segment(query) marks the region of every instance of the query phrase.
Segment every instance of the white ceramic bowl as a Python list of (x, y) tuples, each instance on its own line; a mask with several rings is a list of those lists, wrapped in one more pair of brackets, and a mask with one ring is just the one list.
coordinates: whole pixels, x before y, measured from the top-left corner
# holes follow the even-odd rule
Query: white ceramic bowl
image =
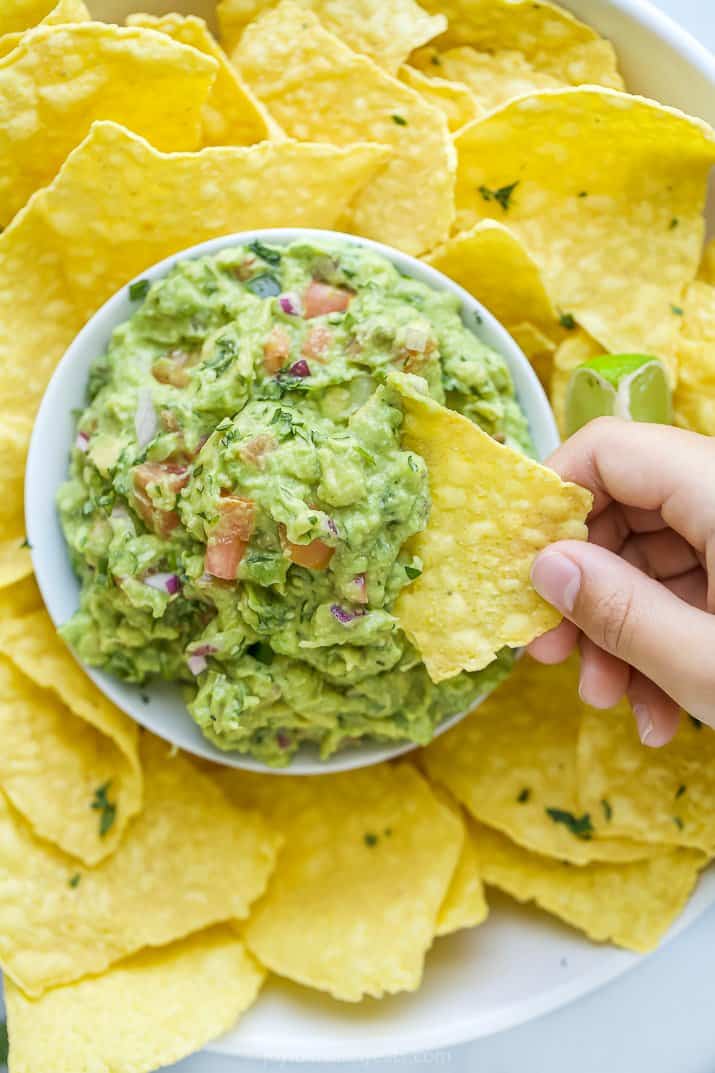
[[(27, 465), (25, 500), (26, 525), (36, 577), (49, 612), (57, 627), (65, 623), (78, 606), (80, 587), (70, 562), (55, 506), (57, 491), (67, 476), (70, 449), (74, 439), (73, 411), (84, 407), (90, 363), (106, 349), (113, 330), (136, 311), (124, 286), (89, 320), (60, 361), (43, 398), (33, 430)], [(265, 229), (217, 238), (176, 254), (142, 273), (141, 279), (160, 279), (180, 260), (215, 253), (224, 248), (258, 239), (283, 245), (296, 239), (353, 242), (368, 246), (394, 263), (399, 270), (436, 289), (451, 291), (461, 300), (464, 323), (475, 333), (504, 356), (511, 372), (520, 403), (526, 413), (539, 457), (546, 457), (559, 441), (549, 404), (531, 366), (513, 340), (485, 308), (443, 274), (392, 248), (334, 232), (299, 229)], [(414, 748), (411, 744), (395, 746), (369, 743), (341, 751), (321, 762), (314, 746), (303, 746), (286, 769), (271, 769), (252, 758), (236, 752), (224, 752), (205, 739), (187, 711), (179, 687), (162, 681), (139, 687), (97, 669), (84, 668), (102, 691), (119, 707), (148, 729), (179, 747), (219, 763), (267, 772), (309, 775), (356, 768), (385, 760)], [(441, 732), (464, 716), (461, 712), (443, 721), (437, 732)]]

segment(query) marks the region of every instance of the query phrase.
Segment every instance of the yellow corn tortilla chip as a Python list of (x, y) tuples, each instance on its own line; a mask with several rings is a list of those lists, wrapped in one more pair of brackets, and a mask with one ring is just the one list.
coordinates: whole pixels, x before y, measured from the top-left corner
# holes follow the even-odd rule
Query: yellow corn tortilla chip
[(0, 35), (15, 32), (22, 32), (40, 23), (55, 7), (57, 0), (3, 0), (0, 10)]
[(524, 850), (500, 833), (479, 824), (473, 834), (484, 879), (521, 902), (534, 902), (543, 909), (583, 932), (595, 942), (611, 942), (642, 954), (654, 949), (685, 906), (707, 857), (697, 851), (682, 849), (671, 850), (647, 860), (616, 864), (598, 863), (579, 868)]
[(711, 239), (704, 250), (698, 275), (698, 279), (715, 287), (715, 239)]
[(441, 937), (466, 928), (477, 926), (485, 921), (489, 912), (484, 890), (480, 866), (473, 840), (465, 833), (465, 838), (458, 861), (445, 897), (437, 917), (435, 935)]
[(216, 61), (155, 31), (88, 22), (58, 27), (41, 27), (25, 35), (17, 47), (0, 61), (0, 114), (7, 117), (0, 127), (0, 227), (6, 224), (34, 191), (50, 182), (69, 152), (83, 139), (95, 119), (106, 119), (125, 124), (163, 150), (192, 150), (200, 145), (202, 110), (217, 71)]
[(212, 782), (181, 755), (173, 755), (167, 745), (144, 734), (141, 752), (145, 781), (145, 807), (134, 820), (115, 853), (88, 871), (50, 844), (37, 839), (26, 822), (4, 799), (0, 800), (0, 964), (7, 975), (27, 994), (35, 997), (48, 988), (103, 971), (114, 962), (147, 946), (160, 946), (218, 922), (245, 918), (253, 901), (262, 894), (274, 865), (279, 839), (259, 815), (235, 809)]
[(675, 424), (711, 436), (715, 435), (715, 285), (697, 279), (687, 288), (681, 307), (683, 311), (681, 330), (677, 341), (678, 379), (673, 399)]
[[(2, 619), (0, 625), (0, 725), (4, 747), (0, 755), (0, 786), (40, 837), (47, 839), (91, 866), (115, 850), (129, 822), (142, 806), (142, 778), (138, 752), (137, 724), (108, 701), (84, 673), (59, 637), (45, 610)], [(116, 811), (111, 829), (101, 836), (99, 814), (90, 807), (97, 787), (109, 782)]]
[[(70, 156), (51, 186), (37, 193), (0, 236), (0, 271), (6, 284), (0, 289), (0, 371), (3, 381), (3, 420), (25, 428), (22, 450), (26, 449), (27, 433), (45, 387), (60, 357), (86, 320), (114, 291), (148, 266), (177, 251), (214, 236), (249, 228), (277, 226), (333, 227), (341, 211), (386, 158), (388, 150), (362, 143), (340, 148), (324, 145), (267, 142), (251, 147), (208, 148), (197, 154), (160, 154), (144, 140), (113, 123), (97, 123), (86, 140)], [(21, 547), (24, 535), (20, 470), (13, 472), (18, 491), (2, 531), (0, 546), (0, 586), (14, 582), (30, 571), (29, 551)]]
[(434, 937), (436, 921), (456, 867), (464, 838), (462, 821), (437, 799), (421, 775), (409, 764), (377, 766), (347, 773), (310, 778), (258, 776), (223, 768), (215, 776), (232, 799), (242, 806), (260, 808), (284, 835), (284, 846), (267, 892), (254, 909), (244, 929), (245, 942), (261, 963), (280, 975), (326, 992), (343, 1001), (358, 1001), (364, 996), (415, 990), (420, 984), (425, 954)]
[(233, 57), (245, 79), (290, 137), (344, 145), (360, 137), (391, 146), (393, 152), (389, 162), (358, 197), (339, 222), (343, 229), (391, 244), (416, 256), (446, 238), (454, 216), (454, 151), (444, 114), (425, 102), (418, 93), (381, 70), (367, 57), (354, 52), (320, 25), (314, 14), (287, 0), (248, 26)]
[(545, 289), (539, 267), (518, 238), (508, 227), (496, 221), (485, 220), (458, 234), (436, 249), (426, 258), (427, 262), (453, 279), (472, 294), (490, 310), (523, 349), (543, 380), (550, 367), (550, 356), (556, 344), (566, 333), (559, 323), (558, 314)]
[[(499, 61), (503, 56), (533, 80), (547, 75), (563, 84), (577, 85), (587, 83), (622, 89), (623, 83), (617, 69), (615, 52), (610, 42), (600, 37), (593, 28), (580, 21), (564, 9), (545, 0), (435, 0), (421, 0), (428, 11), (440, 10), (448, 18), (448, 27), (437, 43), (440, 48), (452, 46), (470, 46), (497, 60), (491, 75), (498, 81), (501, 76)], [(535, 80), (530, 89), (539, 84)]]
[(0, 621), (10, 618), (31, 613), (40, 609), (43, 605), (41, 595), (33, 576), (29, 575), (15, 584), (5, 587), (0, 587)]
[(408, 65), (403, 65), (398, 72), (398, 79), (420, 94), (424, 100), (444, 113), (450, 132), (455, 132), (480, 115), (482, 111), (468, 87), (458, 82), (430, 76)]
[(509, 447), (498, 443), (466, 418), (433, 402), (412, 388), (411, 378), (393, 374), (390, 381), (402, 395), (405, 413), (402, 434), (403, 445), (425, 458), (430, 478), (431, 511), (427, 529), (411, 540), (411, 550), (423, 560), (423, 574), (400, 594), (394, 611), (402, 627), (416, 646), (433, 681), (439, 682), (464, 670), (479, 670), (491, 662), (501, 647), (522, 645), (555, 626), (562, 616), (536, 593), (529, 578), (532, 561), (541, 549), (558, 539), (586, 539), (585, 519), (593, 502), (589, 491), (561, 481), (554, 472)]
[(565, 416), (565, 408), (568, 385), (573, 372), (578, 366), (595, 357), (603, 354), (604, 350), (584, 329), (576, 328), (563, 340), (554, 354), (549, 391), (550, 402), (561, 434), (566, 435)]
[(229, 926), (214, 928), (159, 949), (143, 951), (109, 969), (105, 974), (51, 990), (37, 1000), (26, 997), (11, 981), (6, 981), (5, 995), (10, 1043), (10, 1067), (14, 1073), (38, 1073), (41, 1069), (58, 1073), (97, 1073), (110, 1070), (138, 1073), (148, 1073), (189, 1055), (232, 1027), (239, 1016), (254, 1002), (265, 975)]
[(484, 217), (504, 221), (523, 243), (541, 269), (547, 292), (561, 314), (573, 316), (607, 351), (671, 354), (681, 320), (675, 312), (685, 286), (696, 275), (703, 235), (703, 209), (708, 173), (715, 159), (715, 134), (705, 123), (650, 101), (605, 89), (579, 88), (542, 92), (513, 101), (460, 131), (455, 138), (459, 159), (456, 195), (458, 226), (465, 230)]
[(182, 44), (191, 46), (214, 59), (218, 65), (218, 73), (203, 110), (202, 144), (206, 146), (217, 145), (250, 145), (275, 136), (278, 132), (277, 126), (240, 77), (239, 73), (210, 33), (204, 20), (196, 17), (171, 14), (161, 17), (140, 14), (128, 16), (127, 24), (156, 30), (168, 35)]
[[(394, 74), (411, 52), (445, 30), (447, 25), (445, 17), (440, 12), (430, 15), (413, 0), (334, 0), (298, 0), (302, 8), (315, 14), (328, 31), (340, 38), (348, 47), (369, 56), (377, 65)], [(235, 48), (247, 24), (267, 10), (276, 6), (275, 0), (220, 0), (217, 9), (222, 41), (228, 53)]]
[(420, 755), (420, 763), (432, 781), (445, 786), (473, 817), (503, 832), (525, 848), (581, 866), (592, 861), (631, 861), (652, 855), (653, 847), (630, 840), (613, 838), (599, 801), (587, 811), (580, 806), (577, 745), (580, 723), (587, 709), (578, 697), (578, 662), (574, 659), (565, 665), (543, 666), (524, 656), (504, 683), (456, 727), (435, 739)]
[(687, 846), (703, 850), (710, 856), (715, 855), (715, 731), (684, 716), (675, 738), (667, 746), (654, 750), (641, 745), (633, 719), (622, 705), (609, 712), (584, 711), (578, 748), (580, 806), (595, 811), (606, 800), (611, 818), (609, 826), (616, 835), (664, 844)]
[[(89, 21), (91, 16), (83, 0), (58, 0), (58, 4), (40, 21), (39, 26), (47, 26), (78, 22)], [(11, 33), (7, 33), (0, 37), (0, 58), (4, 57), (19, 44), (25, 31), (16, 31)]]

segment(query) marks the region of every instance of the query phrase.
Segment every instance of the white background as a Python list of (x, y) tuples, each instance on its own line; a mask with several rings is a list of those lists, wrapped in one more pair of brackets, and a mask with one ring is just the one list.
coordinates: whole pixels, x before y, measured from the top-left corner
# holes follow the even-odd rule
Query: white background
[[(206, 1053), (173, 1066), (171, 1073), (276, 1073), (280, 1070), (298, 1073), (400, 1073), (432, 1070), (447, 1073), (680, 1073), (715, 1073), (715, 906), (688, 931), (619, 980), (560, 1011), (504, 1033), (465, 1046), (406, 1058), (326, 1066), (230, 1059)], [(715, 0), (657, 0), (657, 5), (691, 31), (700, 42), (715, 50)]]

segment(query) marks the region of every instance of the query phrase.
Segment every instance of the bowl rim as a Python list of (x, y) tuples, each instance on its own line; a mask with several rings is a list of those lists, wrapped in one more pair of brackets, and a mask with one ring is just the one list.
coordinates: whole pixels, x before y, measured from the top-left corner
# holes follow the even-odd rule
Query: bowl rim
[[(113, 330), (126, 321), (138, 307), (129, 300), (129, 289), (134, 281), (162, 279), (176, 263), (218, 253), (221, 249), (258, 240), (283, 246), (298, 240), (366, 246), (384, 257), (402, 272), (434, 288), (455, 294), (461, 302), (463, 323), (478, 337), (484, 337), (502, 354), (510, 370), (523, 411), (527, 414), (540, 459), (545, 457), (560, 443), (554, 417), (541, 385), (529, 361), (506, 330), (477, 299), (437, 269), (382, 243), (333, 230), (306, 228), (260, 228), (216, 237), (171, 254), (127, 282), (91, 316), (62, 356), (43, 395), (32, 430), (25, 476), (25, 520), (35, 576), (46, 607), (55, 626), (61, 625), (71, 613), (60, 590), (67, 583), (74, 588), (74, 609), (79, 591), (57, 515), (55, 499), (59, 484), (46, 478), (48, 451), (57, 453), (58, 445), (48, 449), (48, 438), (70, 411), (66, 398), (70, 375), (83, 368), (83, 393), (91, 361), (107, 346)], [(206, 739), (186, 711), (177, 684), (167, 687), (157, 682), (137, 688), (97, 668), (90, 668), (81, 662), (70, 647), (73, 656), (106, 697), (140, 725), (188, 752), (227, 766), (278, 775), (315, 775), (355, 769), (393, 759), (417, 748), (417, 743), (384, 744), (369, 742), (336, 753), (326, 760), (320, 760), (314, 747), (303, 746), (285, 768), (273, 768), (235, 750), (224, 752)], [(175, 703), (179, 699), (186, 735), (167, 727), (160, 710), (164, 703)], [(468, 714), (465, 710), (444, 719), (435, 730), (435, 738)], [(65, 480), (71, 443), (68, 436), (61, 465)], [(488, 689), (466, 710), (471, 711), (488, 696)]]

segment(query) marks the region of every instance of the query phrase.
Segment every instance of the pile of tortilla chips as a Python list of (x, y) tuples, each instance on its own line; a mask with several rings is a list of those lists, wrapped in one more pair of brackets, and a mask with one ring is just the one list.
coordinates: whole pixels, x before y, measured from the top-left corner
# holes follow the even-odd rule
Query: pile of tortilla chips
[[(577, 667), (542, 668), (525, 659), (490, 699), (416, 758), (319, 779), (274, 778), (196, 764), (139, 729), (97, 691), (59, 641), (33, 582), (23, 516), (24, 465), (35, 413), (56, 364), (79, 329), (112, 293), (157, 260), (210, 237), (262, 226), (334, 227), (396, 245), (452, 276), (491, 309), (524, 348), (561, 414), (567, 378), (577, 364), (603, 351), (651, 352), (663, 358), (671, 375), (678, 424), (715, 435), (715, 252), (703, 249), (703, 210), (715, 138), (705, 123), (625, 91), (613, 47), (590, 28), (546, 0), (219, 0), (219, 40), (196, 17), (133, 14), (122, 27), (94, 21), (82, 0), (5, 0), (0, 7), (0, 458), (0, 965), (4, 973), (12, 1073), (141, 1073), (175, 1061), (235, 1024), (271, 972), (348, 1002), (416, 989), (435, 938), (486, 920), (490, 885), (556, 915), (590, 937), (641, 951), (653, 948), (678, 914), (715, 847), (715, 733), (686, 718), (673, 744), (657, 752), (641, 747), (627, 708), (594, 714), (577, 697)], [(426, 568), (397, 611), (436, 680), (489, 663), (501, 645), (522, 643), (556, 622), (527, 581), (534, 550), (561, 536), (583, 536), (589, 497), (422, 397), (409, 377), (401, 382), (408, 440), (429, 462), (435, 511), (418, 549)]]

